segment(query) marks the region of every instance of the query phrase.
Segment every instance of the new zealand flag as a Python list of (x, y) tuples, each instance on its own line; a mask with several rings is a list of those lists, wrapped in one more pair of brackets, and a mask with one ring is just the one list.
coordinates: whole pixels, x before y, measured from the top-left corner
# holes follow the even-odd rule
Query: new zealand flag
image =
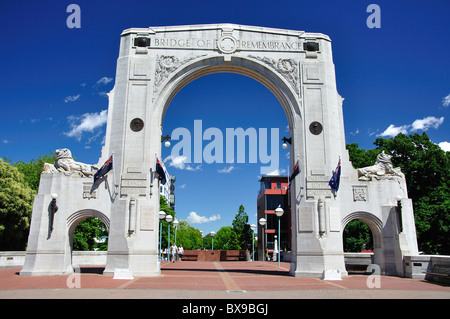
[(334, 171), (332, 176), (329, 182), (329, 185), (336, 194), (339, 188), (341, 172), (341, 161), (339, 158), (339, 161), (335, 171)]
[(113, 157), (111, 154), (111, 156), (97, 172), (95, 173), (94, 178), (94, 183), (100, 178), (107, 174), (109, 171), (113, 169)]

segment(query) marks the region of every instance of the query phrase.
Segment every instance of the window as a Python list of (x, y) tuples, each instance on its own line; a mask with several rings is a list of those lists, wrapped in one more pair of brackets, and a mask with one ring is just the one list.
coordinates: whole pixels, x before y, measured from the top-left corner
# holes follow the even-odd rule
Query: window
[(275, 210), (280, 204), (283, 209), (284, 209), (285, 196), (283, 195), (266, 195), (266, 210)]

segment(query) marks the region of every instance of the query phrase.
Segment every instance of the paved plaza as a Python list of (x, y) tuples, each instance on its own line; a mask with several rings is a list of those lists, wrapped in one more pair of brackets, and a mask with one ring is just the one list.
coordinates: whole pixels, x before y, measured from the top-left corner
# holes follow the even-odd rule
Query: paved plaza
[(281, 263), (280, 268), (276, 262), (184, 262), (171, 263), (163, 262), (161, 277), (135, 277), (131, 280), (113, 279), (113, 276), (102, 275), (103, 268), (82, 267), (79, 274), (60, 276), (18, 276), (20, 268), (0, 268), (0, 298), (62, 298), (141, 299), (145, 298), (158, 299), (337, 299), (362, 299), (403, 299), (407, 298), (422, 299), (450, 299), (450, 286), (441, 285), (423, 280), (385, 276), (381, 276), (377, 278), (359, 274), (354, 274), (337, 281), (327, 281), (317, 278), (297, 278), (288, 275), (289, 263)]

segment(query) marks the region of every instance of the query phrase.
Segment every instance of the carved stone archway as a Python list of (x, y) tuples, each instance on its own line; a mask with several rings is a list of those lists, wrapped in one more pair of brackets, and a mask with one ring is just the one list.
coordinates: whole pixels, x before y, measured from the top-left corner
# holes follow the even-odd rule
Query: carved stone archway
[[(290, 188), (292, 228), (291, 275), (321, 277), (326, 270), (337, 270), (346, 275), (341, 237), (342, 223), (351, 214), (358, 211), (370, 212), (383, 223), (383, 245), (387, 245), (390, 238), (394, 238), (392, 250), (396, 252), (384, 269), (388, 272), (401, 273), (402, 258), (406, 253), (417, 254), (417, 245), (411, 201), (407, 197), (405, 177), (395, 176), (379, 180), (359, 180), (357, 171), (351, 165), (345, 145), (342, 100), (337, 90), (330, 38), (319, 33), (229, 24), (137, 28), (127, 29), (122, 34), (114, 88), (110, 93), (105, 144), (97, 166), (101, 166), (114, 152), (114, 179), (108, 177), (97, 189), (97, 198), (89, 198), (80, 203), (76, 202), (74, 193), (83, 193), (83, 177), (61, 176), (56, 170), (40, 187), (39, 203), (32, 211), (42, 225), (46, 223), (50, 194), (56, 190), (63, 194), (54, 222), (63, 224), (67, 217), (61, 212), (94, 209), (105, 212), (110, 221), (107, 263), (104, 274), (112, 274), (116, 268), (129, 268), (135, 276), (153, 276), (161, 274), (158, 258), (158, 215), (159, 209), (158, 180), (155, 175), (156, 158), (161, 156), (162, 122), (170, 101), (185, 85), (204, 75), (221, 72), (231, 72), (248, 76), (264, 84), (277, 98), (285, 111), (289, 124), (291, 169), (298, 160), (301, 171), (292, 183)], [(30, 249), (30, 261), (25, 274), (34, 274), (33, 269), (45, 268), (48, 273), (61, 273), (56, 262), (46, 262), (42, 255), (50, 247), (41, 239), (42, 247), (37, 250)], [(340, 187), (337, 196), (331, 192), (328, 182), (340, 158), (342, 171)], [(28, 247), (34, 247), (40, 225), (32, 225), (33, 230)], [(402, 231), (398, 231), (395, 216), (399, 216), (403, 223)], [(397, 210), (397, 196), (401, 196), (402, 211)], [(64, 188), (70, 181), (72, 186), (70, 195)]]

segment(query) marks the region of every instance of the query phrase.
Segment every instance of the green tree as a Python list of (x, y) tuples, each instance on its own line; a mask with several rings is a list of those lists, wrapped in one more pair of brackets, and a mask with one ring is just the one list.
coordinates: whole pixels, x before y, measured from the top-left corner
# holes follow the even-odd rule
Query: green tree
[(205, 235), (202, 239), (203, 243), (203, 247), (204, 249), (208, 249), (208, 250), (212, 249), (212, 237), (209, 232), (208, 234)]
[(201, 234), (199, 230), (189, 225), (189, 223), (185, 220), (180, 220), (177, 231), (177, 246), (182, 245), (185, 250), (199, 249), (203, 247), (203, 243)]
[(27, 242), (33, 201), (35, 193), (28, 185), (25, 181), (23, 174), (18, 171), (18, 169), (0, 159), (0, 250), (25, 250)]
[(240, 250), (241, 248), (237, 234), (231, 226), (225, 226), (220, 229), (214, 237), (214, 249), (217, 250)]
[(369, 227), (363, 222), (359, 220), (353, 220), (348, 223), (345, 228), (343, 233), (344, 245), (344, 252), (360, 252), (364, 249), (373, 250), (373, 240), (371, 232)]
[(400, 167), (405, 175), (409, 196), (413, 202), (419, 249), (429, 254), (450, 254), (450, 233), (449, 229), (450, 221), (449, 207), (450, 189), (450, 153), (444, 151), (430, 140), (426, 133), (420, 134), (415, 133), (411, 135), (398, 134), (395, 138), (387, 139), (379, 138), (373, 143), (378, 147), (370, 152), (358, 149), (357, 144), (348, 144), (350, 158), (355, 168), (374, 164), (373, 154), (377, 154), (383, 150), (392, 155), (392, 162), (395, 167)]
[(353, 167), (356, 168), (360, 168), (374, 165), (375, 162), (378, 154), (382, 151), (378, 149), (374, 149), (368, 150), (360, 149), (358, 144), (356, 143), (352, 143), (354, 144), (347, 144), (346, 147), (349, 153), (349, 156), (352, 162)]
[[(79, 223), (75, 229), (73, 237), (73, 251), (91, 251), (95, 250), (106, 251), (107, 249), (108, 241), (107, 243), (108, 230), (106, 226), (100, 219), (96, 218), (87, 218)], [(101, 243), (96, 242), (106, 238), (106, 242)]]
[(31, 188), (37, 192), (39, 187), (40, 177), (45, 163), (55, 164), (56, 154), (57, 153), (51, 152), (43, 156), (41, 154), (37, 159), (33, 159), (28, 163), (21, 161), (16, 162), (12, 165), (15, 167), (24, 175), (24, 180)]
[(251, 248), (252, 238), (252, 231), (248, 222), (248, 216), (243, 205), (240, 205), (238, 213), (232, 223), (233, 230), (237, 236), (238, 240), (238, 245), (243, 249), (247, 248)]
[[(164, 211), (166, 215), (170, 215), (174, 218), (173, 219), (169, 226), (170, 228), (170, 246), (175, 240), (175, 229), (173, 225), (173, 221), (175, 218), (175, 212), (172, 210), (167, 201), (166, 198), (160, 195), (160, 211)], [(165, 249), (164, 248), (168, 247), (168, 224), (169, 224), (165, 219), (161, 222), (162, 224), (162, 232), (161, 230), (162, 236), (161, 247), (163, 251)]]

